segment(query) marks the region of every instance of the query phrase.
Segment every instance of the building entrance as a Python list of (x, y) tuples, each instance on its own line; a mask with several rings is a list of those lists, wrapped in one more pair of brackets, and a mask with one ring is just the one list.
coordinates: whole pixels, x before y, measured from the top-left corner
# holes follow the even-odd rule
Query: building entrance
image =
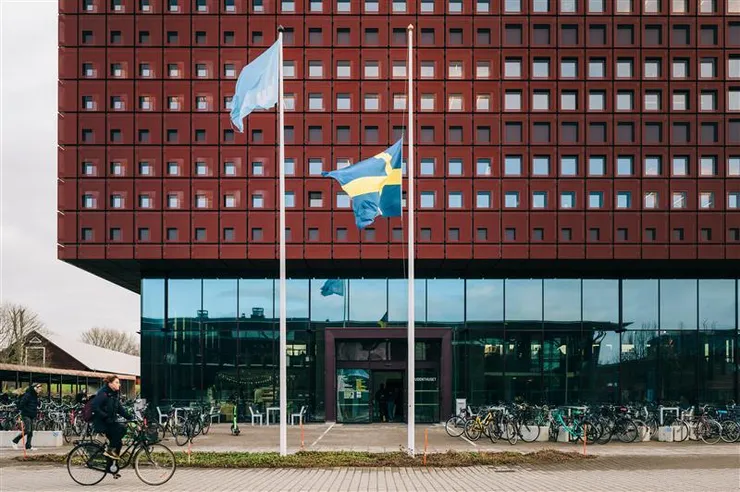
[[(326, 383), (327, 419), (342, 423), (407, 422), (408, 393), (406, 330), (396, 329), (369, 329), (326, 329)], [(415, 345), (416, 362), (415, 383), (415, 395), (416, 421), (420, 423), (434, 423), (449, 415), (451, 404), (451, 344), (449, 329), (429, 329), (418, 335)]]

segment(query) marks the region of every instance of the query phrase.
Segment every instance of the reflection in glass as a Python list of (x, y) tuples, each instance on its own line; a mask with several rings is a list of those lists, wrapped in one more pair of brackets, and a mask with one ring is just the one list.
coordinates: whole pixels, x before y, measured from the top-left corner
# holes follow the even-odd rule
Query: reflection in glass
[(354, 322), (359, 322), (373, 327), (378, 326), (378, 321), (387, 313), (387, 300), (386, 279), (352, 279), (349, 283), (350, 305), (350, 320)]
[(727, 403), (734, 399), (734, 380), (736, 373), (735, 348), (736, 338), (733, 330), (721, 330), (714, 332), (699, 331), (699, 400), (703, 402), (716, 402), (720, 404)]
[(464, 319), (465, 300), (464, 299), (464, 281), (461, 279), (428, 279), (427, 284), (428, 320), (430, 323), (439, 322), (445, 322), (462, 323)]
[[(581, 281), (570, 279), (544, 279), (544, 309), (545, 329), (573, 329), (580, 330), (581, 320)], [(548, 322), (558, 322), (556, 326), (549, 326)]]
[(274, 285), (274, 281), (270, 279), (239, 279), (239, 318), (259, 317), (264, 318), (274, 318), (274, 301), (273, 297)]
[(580, 334), (571, 332), (561, 332), (553, 330), (546, 330), (544, 334), (543, 356), (544, 386), (543, 401), (557, 405), (561, 405), (579, 401), (580, 397), (577, 376), (579, 374), (581, 365)]
[(341, 280), (345, 283), (344, 291), (344, 295), (333, 294), (326, 296), (322, 295), (322, 288), (328, 279), (311, 279), (310, 284), (311, 294), (310, 292), (311, 304), (311, 320), (319, 322), (346, 321), (349, 296), (348, 289), (347, 280)]
[(538, 279), (507, 279), (505, 282), (505, 316), (507, 321), (515, 320), (540, 322), (542, 319), (542, 280)]
[[(628, 402), (633, 401), (656, 401), (657, 396), (658, 372), (657, 362), (659, 342), (658, 330), (627, 330), (621, 334), (621, 359), (622, 401)], [(645, 281), (657, 283), (658, 281)], [(657, 327), (657, 320), (654, 325)], [(655, 309), (657, 310), (657, 301)]]
[[(683, 407), (698, 404), (696, 388), (697, 330), (691, 331), (665, 331), (661, 330), (658, 349), (661, 385), (661, 393), (658, 400), (663, 404), (672, 403), (677, 404)], [(663, 293), (661, 288), (661, 299)]]
[(474, 280), (466, 280), (466, 321), (503, 321), (504, 292), (503, 285), (503, 280), (499, 279), (481, 280), (476, 279)]
[(534, 332), (511, 333), (507, 332), (506, 341), (504, 342), (505, 360), (504, 397), (505, 401), (520, 401), (537, 402), (541, 400), (541, 383), (542, 331)]
[(658, 328), (658, 280), (622, 280), (622, 312), (624, 328), (627, 330), (654, 330)]
[[(286, 279), (287, 288), (286, 301), (286, 315), (287, 319), (301, 319), (306, 320), (309, 318), (308, 279)], [(274, 301), (276, 317), (279, 317), (280, 287), (279, 281), (275, 281), (275, 296)]]
[[(583, 309), (584, 329), (588, 329), (588, 322), (604, 322), (611, 324), (610, 328), (616, 328), (618, 324), (619, 314), (619, 284), (618, 280), (599, 280), (583, 279)], [(603, 328), (607, 325), (600, 323), (596, 326)]]
[(704, 331), (709, 330), (731, 330), (735, 328), (735, 281), (725, 279), (721, 280), (699, 280), (699, 329)]
[(669, 330), (695, 330), (697, 327), (697, 280), (660, 280), (660, 319), (661, 329)]
[[(388, 304), (389, 322), (393, 323), (404, 322), (408, 322), (408, 281), (405, 279), (388, 279)], [(414, 287), (415, 305), (415, 319), (416, 323), (426, 323), (426, 280), (422, 279), (416, 279)]]

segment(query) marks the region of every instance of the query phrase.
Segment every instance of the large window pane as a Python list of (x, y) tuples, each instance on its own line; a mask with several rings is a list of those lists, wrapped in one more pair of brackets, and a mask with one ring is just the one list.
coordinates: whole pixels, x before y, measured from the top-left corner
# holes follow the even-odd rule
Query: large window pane
[(731, 330), (735, 328), (735, 303), (736, 299), (735, 290), (735, 280), (699, 280), (699, 324), (700, 330)]
[(203, 383), (201, 365), (196, 363), (203, 361), (203, 347), (201, 341), (201, 323), (200, 314), (202, 307), (202, 279), (169, 279), (168, 284), (168, 315), (165, 340), (165, 353), (164, 358), (166, 365), (163, 371), (166, 384), (165, 398), (171, 401), (187, 401), (199, 399), (202, 395)]
[(348, 279), (311, 279), (310, 284), (311, 296), (311, 320), (318, 322), (333, 322), (346, 320), (347, 313), (348, 291)]
[(663, 330), (695, 330), (697, 326), (697, 280), (660, 280), (660, 328)]
[(658, 327), (658, 280), (623, 280), (622, 285), (622, 295), (623, 325), (626, 330), (656, 330)]
[(514, 324), (507, 324), (510, 328), (515, 329), (515, 325), (529, 328), (540, 329), (542, 317), (542, 280), (538, 279), (507, 279), (505, 282), (505, 316), (507, 321), (532, 321), (536, 323)]
[[(390, 279), (388, 282), (388, 305), (389, 321), (395, 323), (408, 321), (408, 281), (405, 279)], [(422, 279), (416, 279), (414, 291), (415, 301), (415, 320), (418, 324), (426, 322), (426, 280)]]
[(277, 308), (274, 302), (274, 281), (270, 279), (239, 279), (239, 318), (271, 319), (275, 317), (274, 313)]
[(504, 294), (503, 289), (504, 280), (493, 279), (491, 280), (467, 280), (466, 283), (466, 321), (480, 321), (499, 322), (503, 321)]
[(141, 310), (142, 314), (141, 327), (142, 331), (153, 330), (159, 330), (164, 327), (165, 307), (165, 279), (142, 279), (141, 296)]
[[(309, 315), (309, 305), (308, 292), (309, 288), (307, 279), (286, 279), (287, 290), (286, 299), (286, 315), (287, 319), (300, 320), (307, 320)], [(280, 285), (279, 280), (275, 280), (275, 297), (274, 301), (275, 317), (279, 319)]]
[(464, 281), (461, 279), (428, 279), (427, 284), (428, 322), (443, 322), (462, 323), (464, 320)]
[(618, 326), (619, 307), (618, 280), (591, 280), (587, 279), (583, 281), (583, 311), (584, 329), (589, 329), (588, 322), (600, 322), (595, 325), (600, 329), (616, 329)]
[(376, 327), (387, 311), (387, 304), (386, 279), (352, 279), (350, 282), (350, 320), (371, 326)]
[(234, 385), (229, 381), (237, 377), (236, 364), (238, 331), (237, 326), (237, 291), (238, 281), (234, 279), (204, 279), (203, 284), (203, 308), (201, 312), (201, 337), (205, 362), (203, 377), (204, 398), (207, 402), (226, 401), (234, 390)]
[(507, 323), (506, 339), (504, 343), (505, 359), (504, 393), (503, 400), (508, 401), (522, 400), (527, 401), (541, 401), (542, 389), (541, 385), (542, 331), (511, 331), (507, 329), (511, 323)]
[(544, 279), (544, 310), (545, 330), (552, 329), (569, 329), (581, 330), (581, 281), (576, 279)]

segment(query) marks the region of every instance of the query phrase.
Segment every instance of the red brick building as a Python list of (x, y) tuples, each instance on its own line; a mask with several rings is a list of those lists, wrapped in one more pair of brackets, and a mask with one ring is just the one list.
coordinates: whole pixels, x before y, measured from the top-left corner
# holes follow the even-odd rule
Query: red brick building
[(138, 292), (143, 277), (277, 276), (277, 237), (276, 112), (258, 112), (245, 119), (245, 134), (232, 131), (227, 109), (240, 68), (274, 42), (279, 24), (285, 27), (287, 213), (289, 277), (404, 277), (403, 221), (380, 219), (361, 234), (355, 227), (348, 201), (334, 181), (319, 174), (375, 154), (400, 136), (406, 121), (406, 26), (415, 25), (415, 75), (418, 277), (607, 277), (611, 278), (722, 277), (738, 266), (740, 247), (740, 4), (737, 0), (313, 0), (60, 0), (59, 139), (59, 258)]

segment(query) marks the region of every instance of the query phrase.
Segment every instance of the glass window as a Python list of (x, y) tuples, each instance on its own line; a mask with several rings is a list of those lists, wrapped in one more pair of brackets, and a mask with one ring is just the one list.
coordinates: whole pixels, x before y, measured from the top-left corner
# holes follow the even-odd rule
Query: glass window
[(674, 192), (672, 195), (672, 208), (677, 209), (681, 209), (686, 208), (687, 204), (687, 192)]
[(421, 61), (421, 67), (420, 74), (421, 78), (434, 78), (435, 74), (434, 66), (434, 62), (428, 61)]
[(605, 108), (605, 91), (589, 91), (589, 111), (603, 111)]
[(540, 13), (545, 13), (549, 12), (549, 0), (533, 0), (533, 12)]
[(589, 159), (589, 172), (588, 170), (590, 176), (605, 176), (605, 164), (606, 158), (603, 156), (590, 156)]
[(431, 158), (422, 158), (421, 163), (420, 174), (423, 176), (433, 176), (434, 174), (435, 163), (435, 159)]
[(548, 176), (549, 174), (550, 158), (547, 156), (535, 156), (533, 159), (533, 169), (532, 176)]
[(541, 329), (541, 325), (543, 310), (542, 300), (543, 296), (542, 288), (542, 280), (538, 279), (505, 279), (505, 316), (507, 321), (527, 321), (532, 322), (532, 326), (526, 326), (522, 325), (521, 328), (530, 328)]
[(617, 208), (631, 208), (631, 192), (617, 192)]
[(575, 192), (561, 192), (561, 201), (560, 205), (562, 209), (570, 209), (575, 207)]
[(550, 63), (549, 59), (545, 59), (535, 58), (533, 64), (532, 77), (537, 78), (549, 78), (549, 71)]
[(589, 208), (595, 209), (602, 208), (603, 204), (603, 192), (589, 192)]
[(634, 109), (633, 103), (633, 99), (634, 95), (632, 91), (617, 91), (617, 110), (624, 111), (630, 111)]
[[(619, 314), (619, 284), (618, 280), (595, 279), (583, 279), (583, 315), (584, 329), (592, 328), (599, 330), (614, 330), (618, 328)], [(598, 324), (591, 326), (587, 326), (592, 322)]]
[(462, 208), (463, 203), (462, 192), (450, 192), (448, 196), (448, 208), (455, 209)]
[(471, 321), (486, 321), (491, 322), (503, 320), (504, 296), (503, 280), (495, 279), (478, 280), (470, 279), (465, 281), (466, 295), (466, 320)]
[(519, 192), (505, 192), (505, 208), (517, 208), (519, 205)]
[(667, 279), (660, 281), (660, 328), (664, 330), (695, 330), (697, 327), (697, 280), (681, 280)]
[(522, 60), (519, 58), (507, 58), (505, 61), (505, 69), (504, 76), (507, 78), (521, 78), (521, 70)]
[(350, 61), (337, 61), (337, 78), (350, 78), (351, 74)]
[(521, 111), (521, 91), (505, 91), (505, 110), (510, 111)]
[(732, 156), (728, 158), (728, 167), (727, 174), (731, 176), (740, 176), (740, 156)]
[(617, 156), (617, 176), (629, 176), (633, 175), (634, 170), (633, 161), (633, 157), (629, 156)]
[(686, 176), (688, 173), (688, 156), (674, 156), (672, 160), (672, 176)]
[(534, 90), (533, 93), (533, 97), (532, 110), (549, 110), (549, 91), (545, 90)]
[(521, 12), (521, 0), (505, 0), (505, 6), (504, 11), (507, 13), (516, 13)]
[[(582, 297), (581, 286), (581, 280), (575, 279), (544, 279), (544, 319), (546, 323), (551, 322), (558, 322), (559, 329), (570, 330), (580, 330), (581, 324)], [(546, 325), (545, 330), (551, 327)]]
[[(390, 322), (408, 321), (408, 280), (404, 279), (388, 279), (388, 316)], [(427, 319), (427, 294), (426, 292), (427, 280), (421, 279), (416, 279), (414, 283), (415, 311), (416, 322), (425, 323)], [(383, 298), (380, 305), (385, 305), (385, 288), (382, 289)], [(383, 313), (379, 313), (378, 320), (382, 317)], [(353, 283), (359, 281), (353, 279)], [(377, 320), (373, 321), (376, 325)], [(352, 284), (351, 289), (355, 287)], [(453, 311), (458, 310), (455, 307)], [(363, 299), (361, 302), (366, 303)]]
[(578, 171), (578, 167), (577, 156), (561, 156), (561, 175), (566, 176), (573, 176), (577, 175)]
[(508, 176), (521, 176), (521, 167), (522, 161), (521, 156), (505, 156), (505, 167), (504, 174)]
[(617, 78), (633, 78), (633, 59), (617, 59)]
[(476, 174), (480, 176), (488, 176), (492, 174), (491, 159), (477, 159), (476, 164)]
[(601, 78), (605, 77), (605, 61), (602, 59), (595, 59), (593, 58), (589, 60), (588, 67), (588, 74), (589, 78)]
[(699, 330), (735, 329), (735, 280), (720, 279), (722, 280), (699, 280)]
[(476, 79), (488, 79), (490, 76), (490, 63), (486, 61), (476, 61)]
[(427, 322), (453, 322), (462, 323), (464, 319), (464, 292), (465, 294), (464, 280), (460, 279), (430, 279), (426, 281), (427, 283), (427, 290), (426, 294), (427, 302)]
[(714, 193), (710, 192), (700, 192), (700, 208), (705, 209), (714, 208)]
[(644, 165), (645, 166), (644, 173), (647, 176), (659, 176), (661, 173), (661, 158), (658, 156), (649, 156), (645, 158)]
[(716, 77), (716, 58), (702, 58), (700, 61), (700, 78), (712, 78)]
[(561, 62), (561, 78), (577, 78), (577, 60), (569, 58), (567, 59), (563, 58)]
[(577, 92), (573, 91), (563, 91), (561, 94), (561, 110), (577, 110)]
[[(376, 327), (378, 322), (388, 311), (387, 300), (387, 281), (384, 279), (353, 279), (349, 281), (349, 318), (351, 321), (362, 322)], [(389, 312), (389, 322), (391, 317)]]
[(434, 206), (434, 192), (421, 192), (421, 199), (420, 208), (433, 208)]
[(462, 176), (463, 172), (462, 159), (450, 159), (448, 163), (448, 175), (453, 176)]
[(705, 176), (713, 176), (717, 175), (717, 164), (716, 157), (712, 156), (703, 156), (700, 160), (700, 175)]
[(539, 209), (547, 207), (547, 192), (533, 192), (532, 197), (532, 208)]

